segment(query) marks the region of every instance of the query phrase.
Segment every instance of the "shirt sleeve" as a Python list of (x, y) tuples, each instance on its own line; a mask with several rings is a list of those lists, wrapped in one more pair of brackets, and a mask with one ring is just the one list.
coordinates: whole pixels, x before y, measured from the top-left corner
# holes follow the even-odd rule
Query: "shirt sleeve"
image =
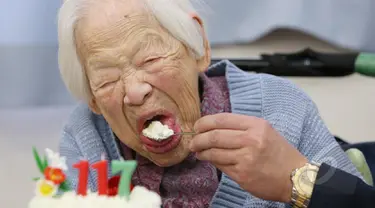
[(309, 208), (327, 207), (332, 208), (350, 208), (354, 207), (359, 208), (371, 208), (375, 207), (375, 188), (366, 184), (359, 178), (353, 175), (323, 163), (320, 168), (313, 191), (310, 203)]

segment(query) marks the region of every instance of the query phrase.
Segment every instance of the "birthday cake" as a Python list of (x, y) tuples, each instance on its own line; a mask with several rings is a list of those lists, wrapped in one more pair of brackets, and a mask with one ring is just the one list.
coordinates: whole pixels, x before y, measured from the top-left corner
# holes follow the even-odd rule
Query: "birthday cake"
[[(136, 166), (136, 161), (128, 161), (120, 160), (111, 162), (112, 171), (122, 173), (107, 180), (107, 161), (103, 160), (93, 164), (89, 165), (87, 161), (82, 161), (69, 168), (75, 168), (79, 169), (79, 180), (77, 190), (71, 190), (69, 186), (64, 172), (68, 170), (64, 157), (60, 157), (59, 153), (55, 153), (49, 149), (46, 149), (46, 156), (41, 158), (34, 147), (33, 151), (36, 162), (40, 172), (42, 173), (42, 177), (33, 179), (36, 183), (35, 195), (29, 203), (28, 208), (109, 208), (161, 208), (161, 198), (158, 194), (140, 186), (133, 187), (130, 181)], [(87, 183), (88, 170), (90, 166), (98, 172), (98, 192), (92, 192), (87, 189)]]

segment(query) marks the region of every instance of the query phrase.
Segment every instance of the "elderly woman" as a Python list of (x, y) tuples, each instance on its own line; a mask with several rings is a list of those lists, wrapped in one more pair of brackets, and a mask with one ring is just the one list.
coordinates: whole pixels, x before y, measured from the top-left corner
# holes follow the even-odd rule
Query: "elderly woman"
[[(67, 157), (67, 163), (71, 166), (84, 157), (92, 163), (100, 160), (103, 153), (109, 161), (124, 158), (138, 160), (138, 166), (132, 178), (133, 185), (141, 185), (160, 194), (163, 200), (163, 207), (282, 207), (296, 200), (294, 196), (302, 193), (290, 179), (291, 173), (313, 161), (321, 163), (330, 158), (334, 166), (357, 176), (356, 170), (324, 125), (314, 104), (306, 94), (286, 80), (269, 75), (245, 73), (226, 60), (210, 66), (210, 49), (201, 18), (188, 0), (66, 0), (59, 13), (59, 63), (62, 77), (69, 91), (83, 102), (74, 111), (64, 128), (60, 146), (60, 153)], [(172, 129), (174, 133), (195, 132), (195, 135), (174, 134), (162, 140), (151, 138), (141, 133), (152, 121), (158, 121)], [(92, 170), (89, 175), (89, 186), (93, 191), (97, 189), (96, 173)], [(77, 171), (71, 168), (67, 173), (74, 189), (77, 185)]]

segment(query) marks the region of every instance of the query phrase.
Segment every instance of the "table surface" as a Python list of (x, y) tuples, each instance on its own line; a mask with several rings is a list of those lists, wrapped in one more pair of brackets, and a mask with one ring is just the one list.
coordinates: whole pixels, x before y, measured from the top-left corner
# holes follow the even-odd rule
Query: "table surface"
[[(56, 150), (62, 126), (73, 107), (69, 106), (34, 109), (0, 110), (0, 161), (3, 166), (0, 170), (0, 184), (7, 189), (0, 196), (0, 200), (5, 207), (20, 208), (25, 208), (27, 202), (34, 194), (34, 184), (31, 179), (39, 175), (31, 152), (33, 144), (42, 152), (46, 147)], [(288, 78), (306, 91), (317, 104), (323, 118), (331, 132), (351, 142), (375, 141), (375, 128), (371, 126), (375, 123), (375, 109), (371, 107), (375, 105), (375, 79), (356, 75), (339, 78)], [(308, 46), (323, 51), (346, 51), (326, 44), (310, 37), (299, 34), (280, 31), (249, 45), (216, 47), (212, 51), (213, 56), (219, 58), (235, 58), (254, 57), (263, 52), (292, 52)]]

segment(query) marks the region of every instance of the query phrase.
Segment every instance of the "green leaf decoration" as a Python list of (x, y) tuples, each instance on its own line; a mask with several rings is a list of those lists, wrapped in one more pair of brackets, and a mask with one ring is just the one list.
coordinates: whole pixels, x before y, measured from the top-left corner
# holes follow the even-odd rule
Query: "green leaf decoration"
[(46, 155), (44, 156), (43, 165), (43, 170), (45, 170), (48, 166), (48, 160)]
[(42, 160), (41, 160), (39, 155), (35, 147), (33, 147), (33, 152), (34, 158), (36, 161), (38, 167), (41, 173), (44, 174), (44, 166)]
[(37, 178), (33, 178), (33, 181), (37, 181), (40, 180), (40, 177), (35, 177)]
[(62, 184), (61, 182), (59, 189), (65, 192), (70, 191), (70, 188), (66, 181), (65, 180)]

